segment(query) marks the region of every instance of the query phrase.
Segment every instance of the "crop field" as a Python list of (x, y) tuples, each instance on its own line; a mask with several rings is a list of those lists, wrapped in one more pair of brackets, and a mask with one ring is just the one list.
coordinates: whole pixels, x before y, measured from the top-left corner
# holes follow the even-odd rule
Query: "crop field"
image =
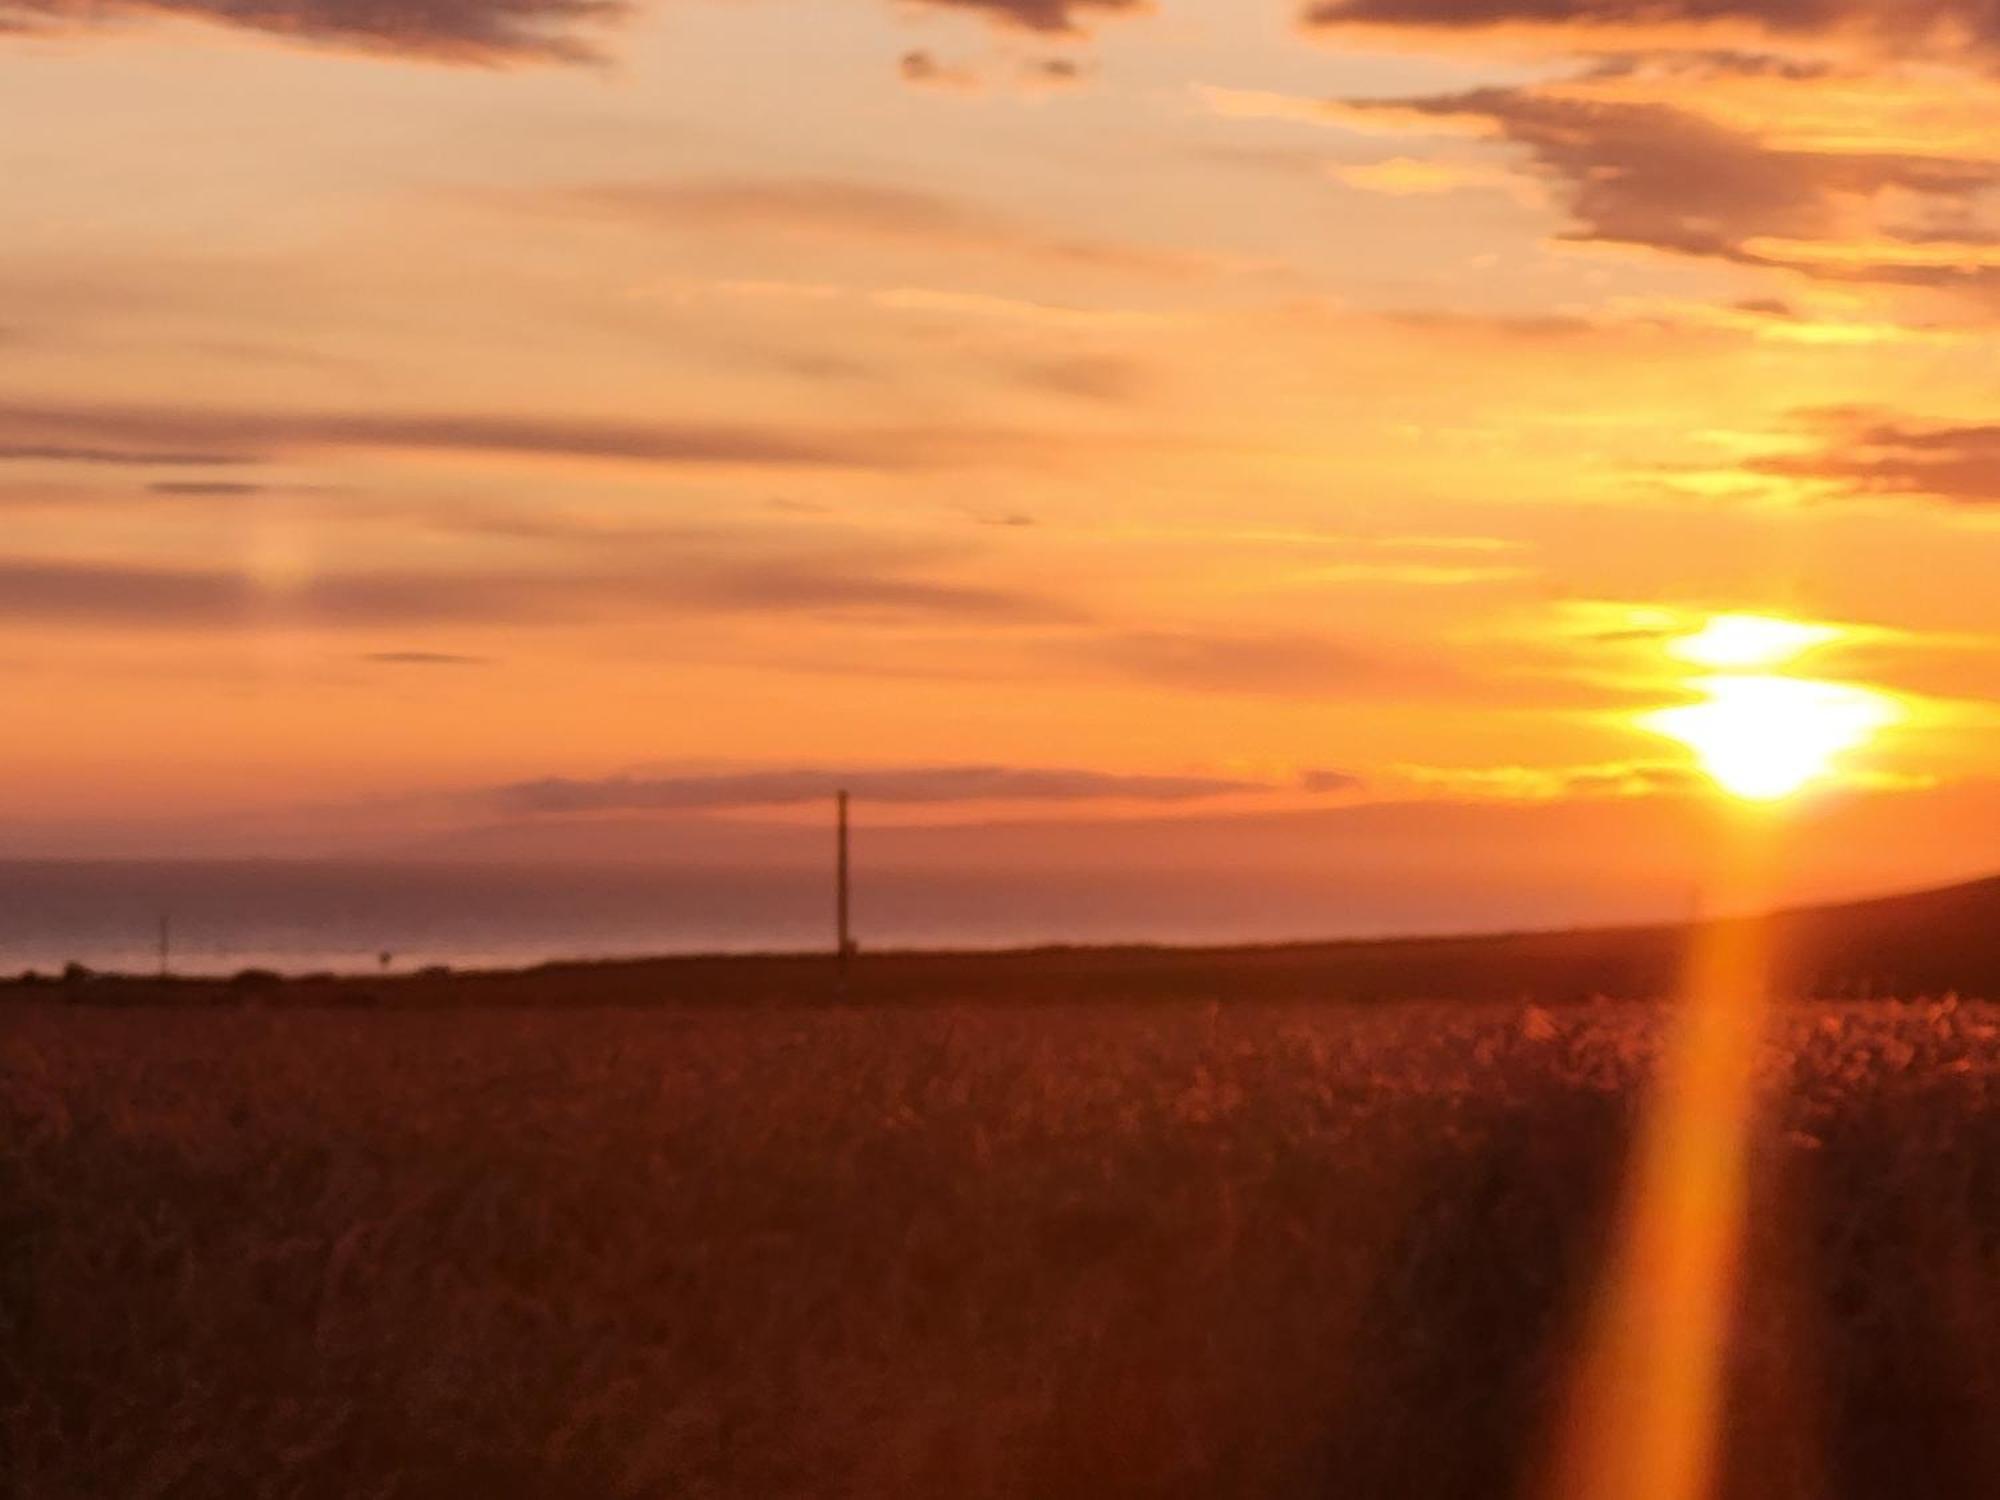
[[(1643, 1005), (937, 1000), (923, 1005), (410, 1010), (95, 1008), (19, 999), (0, 1009), (0, 1482), (14, 1500), (174, 1497), (971, 1497), (1509, 1497), (1534, 1494), (1613, 1227), (1665, 1013)], [(1989, 1496), (2000, 1492), (2000, 1012), (1982, 1003), (1872, 1001), (1784, 1008), (1768, 1041), (1726, 1427), (1728, 1493), (1749, 1497)]]

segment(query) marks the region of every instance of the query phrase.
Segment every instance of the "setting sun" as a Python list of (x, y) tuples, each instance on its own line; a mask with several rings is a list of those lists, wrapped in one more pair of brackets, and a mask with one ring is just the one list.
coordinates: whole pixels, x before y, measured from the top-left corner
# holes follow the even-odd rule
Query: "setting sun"
[(1774, 666), (1837, 638), (1840, 633), (1833, 627), (1753, 614), (1724, 614), (1711, 617), (1701, 630), (1674, 641), (1668, 648), (1672, 656), (1698, 665), (1727, 670)]
[(1656, 711), (1642, 721), (1649, 727), (1683, 742), (1694, 751), (1704, 771), (1725, 790), (1747, 800), (1774, 800), (1794, 794), (1829, 772), (1840, 755), (1862, 744), (1897, 715), (1892, 703), (1881, 694), (1849, 685), (1770, 675), (1730, 675), (1705, 678), (1698, 685), (1706, 696), (1702, 703)]

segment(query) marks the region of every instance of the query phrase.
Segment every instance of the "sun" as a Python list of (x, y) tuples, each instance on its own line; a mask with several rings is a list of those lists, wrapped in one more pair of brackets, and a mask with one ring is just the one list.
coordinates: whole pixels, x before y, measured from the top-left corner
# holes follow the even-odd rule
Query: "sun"
[(1839, 638), (1842, 632), (1836, 627), (1755, 614), (1733, 613), (1711, 616), (1701, 629), (1673, 640), (1667, 647), (1670, 654), (1684, 661), (1713, 669), (1732, 670), (1769, 667), (1788, 661), (1806, 651)]
[(1682, 742), (1693, 750), (1706, 773), (1725, 790), (1748, 801), (1772, 801), (1791, 796), (1830, 772), (1841, 755), (1861, 745), (1898, 716), (1891, 701), (1879, 693), (1851, 685), (1764, 674), (1730, 674), (1702, 678), (1694, 684), (1704, 695), (1703, 702), (1655, 711), (1642, 719), (1645, 726)]

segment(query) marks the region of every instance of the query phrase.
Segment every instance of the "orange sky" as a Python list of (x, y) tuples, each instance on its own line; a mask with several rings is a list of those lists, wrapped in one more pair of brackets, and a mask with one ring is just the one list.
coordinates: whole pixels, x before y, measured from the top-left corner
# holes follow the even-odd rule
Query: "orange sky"
[[(1691, 757), (1649, 718), (1705, 691), (1673, 644), (1722, 612), (1816, 621), (1826, 633), (1795, 670), (1878, 694), (1896, 713), (1836, 762), (1819, 793), (1905, 799), (1910, 844), (1882, 858), (1881, 879), (1965, 872), (1996, 834), (2000, 396), (2000, 31), (1974, 0), (1902, 7), (1833, 0), (1331, 0), (1310, 10), (1221, 0), (657, 0), (448, 0), (385, 30), (375, 6), (0, 1), (0, 674), (15, 711), (0, 742), (0, 851), (158, 849), (161, 828), (285, 828), (297, 853), (357, 825), (391, 836), (488, 821), (686, 813), (786, 817), (783, 773), (871, 775), (882, 819), (1249, 814), (1376, 803), (1553, 804), (1690, 795)], [(1645, 863), (1607, 830), (1607, 861)]]

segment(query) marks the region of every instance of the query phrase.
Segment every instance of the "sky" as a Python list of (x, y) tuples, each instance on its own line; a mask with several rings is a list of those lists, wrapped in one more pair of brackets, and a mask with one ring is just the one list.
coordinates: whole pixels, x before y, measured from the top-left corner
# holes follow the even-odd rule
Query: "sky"
[[(1157, 0), (440, 0), (400, 7), (331, 0), (0, 0), (0, 691), (0, 854), (310, 853), (483, 847), (625, 856), (652, 831), (817, 819), (839, 783), (871, 824), (1017, 825), (1057, 864), (1102, 848), (1119, 824), (1181, 821), (1221, 869), (1276, 827), (1366, 830), (1368, 857), (1406, 882), (1506, 879), (1553, 838), (1587, 871), (1668, 883), (1657, 820), (1725, 798), (1702, 712), (1755, 760), (1814, 715), (1836, 722), (1804, 788), (1821, 823), (1855, 827), (1831, 884), (1853, 889), (1978, 872), (2000, 833), (2000, 421), (2000, 23), (1984, 0)], [(1799, 626), (1780, 652), (1703, 653), (1718, 618)]]

